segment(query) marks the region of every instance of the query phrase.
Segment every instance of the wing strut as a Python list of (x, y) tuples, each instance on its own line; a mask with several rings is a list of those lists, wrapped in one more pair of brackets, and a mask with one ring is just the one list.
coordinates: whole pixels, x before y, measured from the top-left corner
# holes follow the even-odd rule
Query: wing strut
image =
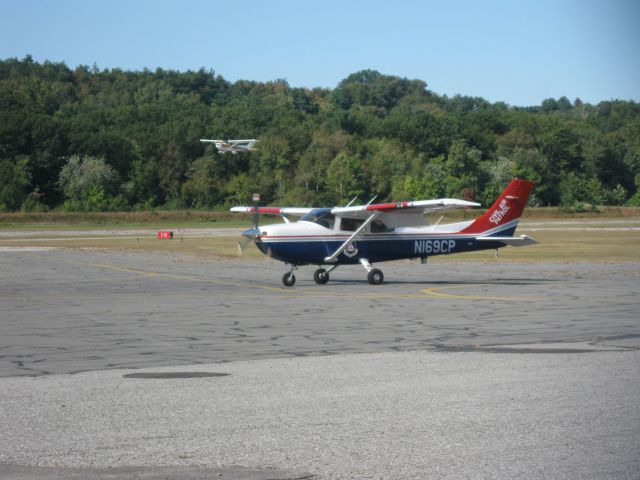
[(370, 215), (362, 224), (342, 245), (330, 256), (324, 258), (324, 261), (328, 263), (332, 263), (336, 261), (338, 256), (342, 253), (353, 240), (360, 235), (360, 234), (380, 213), (376, 211)]

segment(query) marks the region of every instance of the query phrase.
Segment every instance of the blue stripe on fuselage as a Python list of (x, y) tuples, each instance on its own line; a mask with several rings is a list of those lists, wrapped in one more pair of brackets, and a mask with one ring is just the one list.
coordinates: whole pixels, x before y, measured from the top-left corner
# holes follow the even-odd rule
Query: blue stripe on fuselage
[[(348, 256), (344, 252), (337, 258), (337, 263), (344, 264), (358, 264), (360, 258), (364, 258), (373, 263), (386, 261), (483, 250), (500, 248), (506, 245), (500, 241), (476, 241), (474, 236), (453, 236), (446, 237), (440, 235), (436, 237), (415, 237), (408, 239), (360, 239), (353, 242), (357, 251)], [(344, 240), (300, 240), (288, 239), (281, 241), (257, 241), (256, 245), (264, 254), (287, 263), (300, 265), (307, 264), (325, 264), (324, 258), (333, 254), (342, 244)]]

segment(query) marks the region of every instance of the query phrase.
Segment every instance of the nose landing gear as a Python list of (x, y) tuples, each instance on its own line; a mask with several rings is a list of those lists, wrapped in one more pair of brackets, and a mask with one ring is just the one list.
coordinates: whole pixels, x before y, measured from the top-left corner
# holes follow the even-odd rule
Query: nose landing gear
[(282, 276), (282, 281), (285, 287), (292, 287), (295, 283), (296, 279), (295, 274), (294, 276), (293, 271), (298, 269), (295, 265), (291, 265), (290, 271), (284, 274), (283, 278)]

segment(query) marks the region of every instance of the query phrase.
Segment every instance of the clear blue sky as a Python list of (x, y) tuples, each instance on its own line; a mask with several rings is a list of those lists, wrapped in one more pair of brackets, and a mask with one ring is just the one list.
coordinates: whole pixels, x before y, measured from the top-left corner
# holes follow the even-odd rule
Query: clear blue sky
[(0, 0), (0, 59), (30, 55), (37, 61), (65, 62), (69, 67), (97, 64), (98, 68), (196, 70), (204, 66), (231, 81), (246, 79), (261, 81), (285, 79), (294, 87), (334, 87), (347, 75), (363, 69), (374, 69), (383, 73), (427, 81), (429, 89), (439, 94), (480, 96), (491, 101), (504, 101), (512, 105), (538, 105), (544, 98), (565, 96), (595, 103), (603, 100), (618, 99), (640, 101), (640, 0), (510, 0), (340, 1), (270, 0), (266, 1), (129, 0)]

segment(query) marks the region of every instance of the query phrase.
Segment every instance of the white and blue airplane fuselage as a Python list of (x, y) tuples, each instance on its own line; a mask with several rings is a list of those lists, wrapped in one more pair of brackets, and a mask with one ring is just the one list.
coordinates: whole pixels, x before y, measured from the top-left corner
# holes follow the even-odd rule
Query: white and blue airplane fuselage
[[(368, 205), (351, 207), (321, 208), (237, 207), (230, 209), (235, 212), (275, 214), (284, 216), (285, 223), (260, 226), (256, 225), (242, 234), (253, 239), (257, 247), (266, 255), (290, 265), (292, 270), (283, 276), (283, 283), (289, 287), (295, 282), (294, 269), (302, 265), (319, 265), (313, 277), (317, 283), (327, 283), (330, 272), (340, 265), (362, 264), (368, 272), (368, 281), (373, 284), (382, 283), (384, 276), (380, 270), (373, 268), (372, 263), (420, 257), (424, 261), (431, 256), (501, 248), (508, 245), (521, 246), (535, 244), (535, 240), (527, 236), (514, 237), (515, 231), (533, 186), (531, 181), (514, 179), (492, 206), (476, 220), (440, 225), (428, 225), (423, 214), (455, 208), (469, 208), (480, 204), (461, 200), (443, 199)], [(288, 220), (289, 215), (302, 217), (296, 223)]]

